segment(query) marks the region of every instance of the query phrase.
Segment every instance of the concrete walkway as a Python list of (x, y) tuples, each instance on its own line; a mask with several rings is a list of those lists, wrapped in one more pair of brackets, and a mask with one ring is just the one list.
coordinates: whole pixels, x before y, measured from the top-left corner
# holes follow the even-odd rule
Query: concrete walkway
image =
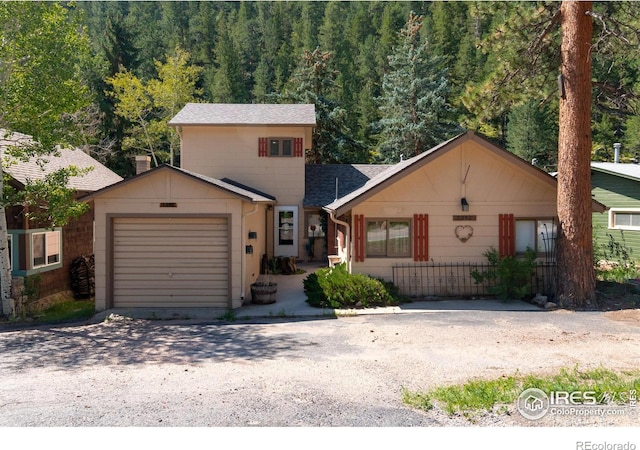
[(319, 263), (299, 263), (298, 268), (306, 272), (298, 275), (271, 275), (269, 280), (278, 283), (278, 289), (275, 303), (263, 305), (249, 303), (235, 310), (231, 313), (218, 309), (196, 308), (158, 308), (130, 309), (113, 309), (101, 312), (95, 316), (94, 320), (100, 321), (112, 314), (135, 318), (150, 319), (174, 319), (217, 320), (225, 317), (239, 319), (301, 317), (327, 317), (384, 314), (397, 314), (435, 312), (462, 311), (542, 311), (539, 307), (523, 301), (515, 301), (505, 302), (498, 300), (464, 300), (418, 301), (397, 306), (354, 309), (342, 309), (318, 308), (310, 306), (306, 301), (306, 296), (303, 290), (303, 280), (311, 273), (325, 266)]

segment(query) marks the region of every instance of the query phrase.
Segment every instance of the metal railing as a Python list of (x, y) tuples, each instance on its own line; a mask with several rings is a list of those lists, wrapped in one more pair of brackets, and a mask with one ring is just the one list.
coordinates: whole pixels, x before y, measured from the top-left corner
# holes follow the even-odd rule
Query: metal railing
[[(489, 263), (412, 263), (410, 264), (399, 264), (392, 267), (394, 284), (398, 287), (402, 295), (418, 298), (426, 298), (455, 297), (465, 298), (492, 295), (492, 288), (496, 286), (496, 280), (487, 280), (477, 283), (471, 273), (475, 271), (482, 273), (494, 268)], [(556, 263), (541, 262), (536, 265), (531, 279), (529, 293), (531, 295), (541, 294), (551, 296), (556, 292), (555, 284), (556, 268)]]

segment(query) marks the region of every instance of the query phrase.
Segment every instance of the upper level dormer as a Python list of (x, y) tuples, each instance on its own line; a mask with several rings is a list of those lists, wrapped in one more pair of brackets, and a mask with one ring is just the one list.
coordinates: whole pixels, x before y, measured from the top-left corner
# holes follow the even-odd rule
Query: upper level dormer
[(275, 196), (279, 203), (299, 203), (304, 196), (305, 151), (311, 148), (313, 129), (316, 123), (314, 104), (207, 104), (189, 103), (168, 123), (179, 131), (181, 139), (181, 167), (216, 179), (229, 178)]

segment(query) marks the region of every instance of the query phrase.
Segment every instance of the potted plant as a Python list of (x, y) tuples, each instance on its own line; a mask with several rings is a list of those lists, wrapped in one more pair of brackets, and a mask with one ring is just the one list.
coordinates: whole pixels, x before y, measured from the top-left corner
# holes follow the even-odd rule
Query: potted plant
[(250, 286), (251, 288), (252, 303), (257, 304), (270, 304), (276, 302), (277, 283), (270, 280), (270, 269), (267, 264), (264, 277), (262, 275)]

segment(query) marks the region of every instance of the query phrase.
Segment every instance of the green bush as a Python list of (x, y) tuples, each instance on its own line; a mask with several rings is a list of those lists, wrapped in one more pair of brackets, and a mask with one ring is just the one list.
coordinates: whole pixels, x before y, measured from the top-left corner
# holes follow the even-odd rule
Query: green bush
[(303, 282), (304, 291), (307, 296), (307, 301), (311, 306), (330, 308), (346, 308), (380, 306), (384, 306), (396, 303), (392, 293), (396, 291), (394, 284), (376, 279), (363, 274), (349, 274), (346, 269), (346, 264), (341, 264), (333, 268), (327, 268), (321, 269), (307, 276)]
[(495, 285), (489, 287), (488, 291), (502, 300), (517, 299), (521, 299), (529, 293), (530, 289), (532, 276), (535, 274), (535, 261), (536, 255), (534, 251), (529, 248), (521, 259), (513, 256), (500, 257), (497, 250), (492, 247), (483, 254), (487, 259), (490, 265), (489, 269), (482, 273), (477, 270), (472, 270), (471, 275), (477, 285), (485, 281)]

